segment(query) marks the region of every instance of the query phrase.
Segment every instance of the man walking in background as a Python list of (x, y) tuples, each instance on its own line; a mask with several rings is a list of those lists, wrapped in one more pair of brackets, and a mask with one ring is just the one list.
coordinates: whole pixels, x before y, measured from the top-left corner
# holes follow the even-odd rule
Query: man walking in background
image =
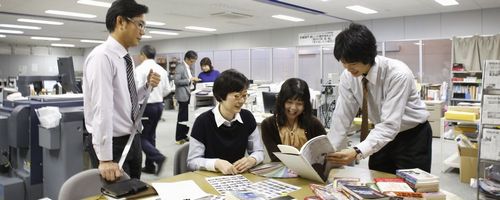
[(145, 167), (142, 168), (142, 172), (159, 175), (166, 158), (156, 147), (156, 130), (158, 123), (161, 118), (163, 110), (163, 98), (169, 94), (172, 90), (169, 83), (168, 72), (162, 67), (156, 63), (154, 59), (156, 54), (156, 49), (149, 45), (146, 45), (141, 48), (140, 55), (140, 59), (142, 62), (135, 70), (135, 78), (137, 85), (146, 81), (148, 75), (151, 70), (161, 75), (161, 80), (159, 83), (157, 88), (153, 89), (150, 95), (144, 112), (143, 117), (148, 118), (142, 120), (143, 128), (141, 136), (141, 146), (146, 156), (145, 163)]

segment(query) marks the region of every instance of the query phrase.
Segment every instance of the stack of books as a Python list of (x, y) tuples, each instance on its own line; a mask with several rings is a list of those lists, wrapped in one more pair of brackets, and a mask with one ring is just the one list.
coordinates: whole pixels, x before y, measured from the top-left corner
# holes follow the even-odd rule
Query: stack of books
[(439, 177), (431, 174), (418, 168), (414, 168), (412, 169), (401, 169), (396, 171), (396, 175), (404, 179), (407, 184), (416, 192), (439, 192)]

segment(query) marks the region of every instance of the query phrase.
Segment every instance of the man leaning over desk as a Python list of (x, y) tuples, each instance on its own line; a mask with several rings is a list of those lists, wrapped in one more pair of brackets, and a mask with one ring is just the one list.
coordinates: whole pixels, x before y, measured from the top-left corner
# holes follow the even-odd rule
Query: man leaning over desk
[[(377, 55), (376, 38), (366, 26), (357, 24), (352, 24), (344, 30), (335, 38), (334, 57), (341, 62), (345, 69), (340, 78), (339, 95), (333, 115), (331, 128), (328, 136), (333, 145), (338, 149), (345, 148), (337, 152), (328, 154), (327, 159), (332, 162), (344, 165), (350, 164), (356, 159), (362, 159), (370, 156), (369, 163), (370, 169), (394, 174), (397, 169), (412, 168), (419, 168), (430, 173), (432, 149), (432, 131), (427, 119), (429, 115), (425, 108), (425, 104), (421, 101), (417, 91), (412, 72), (407, 65), (400, 61)], [(362, 111), (361, 142), (352, 148), (346, 148), (346, 133), (360, 107)], [(368, 132), (368, 117), (375, 126), (372, 130)]]

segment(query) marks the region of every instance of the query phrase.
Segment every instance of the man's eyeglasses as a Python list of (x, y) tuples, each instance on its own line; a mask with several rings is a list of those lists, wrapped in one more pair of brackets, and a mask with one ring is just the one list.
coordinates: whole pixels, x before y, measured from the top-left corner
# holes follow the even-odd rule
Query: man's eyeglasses
[(135, 24), (140, 30), (145, 31), (146, 28), (145, 23), (144, 21), (137, 21), (128, 17), (126, 17), (127, 20)]

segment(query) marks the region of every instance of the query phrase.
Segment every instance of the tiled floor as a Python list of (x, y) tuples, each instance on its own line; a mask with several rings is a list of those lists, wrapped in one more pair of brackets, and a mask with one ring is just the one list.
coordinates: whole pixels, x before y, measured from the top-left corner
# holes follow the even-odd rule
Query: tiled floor
[[(451, 141), (445, 141), (441, 146), (441, 140), (438, 138), (433, 138), (433, 155), (431, 173), (440, 177), (440, 188), (449, 191), (466, 200), (472, 199), (476, 199), (476, 190), (468, 185), (460, 182), (459, 177), (458, 169), (453, 169), (455, 170), (445, 168), (442, 164), (443, 160), (454, 152), (456, 152), (456, 145)], [(173, 156), (175, 152), (180, 146), (175, 144), (175, 128), (177, 111), (173, 110), (165, 110), (163, 114), (163, 120), (159, 123), (157, 131), (157, 144), (158, 148), (167, 158), (167, 162), (159, 176), (152, 175), (143, 173), (141, 179), (148, 181), (152, 181), (163, 178), (168, 177), (173, 175)], [(367, 159), (361, 161), (358, 166), (367, 168)], [(351, 141), (360, 141), (354, 135)]]

